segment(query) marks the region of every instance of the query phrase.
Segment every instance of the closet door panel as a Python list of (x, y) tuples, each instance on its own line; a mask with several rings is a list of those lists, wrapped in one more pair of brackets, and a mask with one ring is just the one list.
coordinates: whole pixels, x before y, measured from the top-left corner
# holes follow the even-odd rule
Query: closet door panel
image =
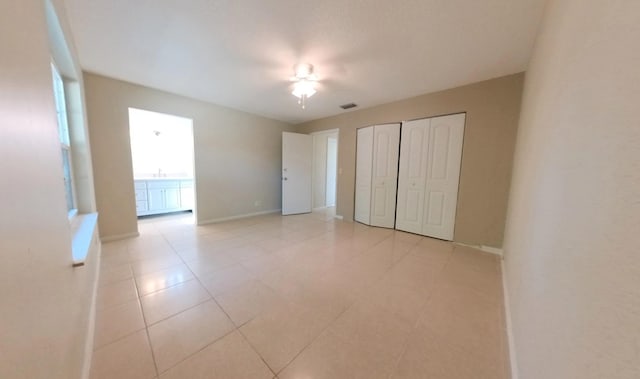
[(398, 196), (396, 229), (421, 234), (423, 227), (424, 192), (425, 186), (430, 119), (403, 122), (402, 131), (398, 183)]
[(373, 162), (374, 172), (372, 180), (373, 190), (371, 225), (384, 227), (393, 228), (395, 224), (396, 196), (397, 188), (398, 162), (400, 135), (400, 124), (387, 124), (374, 126), (374, 141)]
[(423, 234), (430, 236), (447, 240), (452, 240), (453, 236), (456, 210), (464, 130), (465, 114), (454, 115), (432, 118), (429, 135), (428, 160), (425, 193), (425, 197)]
[(372, 185), (373, 152), (374, 134), (374, 127), (365, 127), (357, 130), (356, 155), (356, 173), (355, 196), (355, 202), (354, 219), (359, 222), (369, 225), (370, 224)]

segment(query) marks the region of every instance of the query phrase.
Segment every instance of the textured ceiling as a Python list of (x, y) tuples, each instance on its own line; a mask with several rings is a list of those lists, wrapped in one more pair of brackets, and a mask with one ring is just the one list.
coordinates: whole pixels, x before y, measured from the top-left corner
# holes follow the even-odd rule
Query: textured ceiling
[[(84, 70), (292, 123), (297, 123), (341, 113), (340, 104), (355, 102), (362, 108), (522, 71), (526, 69), (544, 4), (542, 0), (250, 0), (65, 0), (81, 64)], [(293, 65), (299, 62), (313, 63), (320, 81), (318, 93), (309, 99), (306, 110), (301, 109), (290, 92)]]

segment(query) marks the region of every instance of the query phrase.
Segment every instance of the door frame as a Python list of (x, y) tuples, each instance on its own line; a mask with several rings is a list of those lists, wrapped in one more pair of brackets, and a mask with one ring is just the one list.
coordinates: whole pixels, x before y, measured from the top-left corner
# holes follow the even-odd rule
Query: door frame
[[(332, 129), (328, 129), (309, 133), (313, 139), (312, 168), (312, 210), (327, 209), (326, 193), (327, 179), (326, 181), (327, 158), (325, 155), (324, 169), (325, 175), (323, 186), (325, 193), (323, 204), (323, 206), (316, 207), (314, 203), (316, 192), (317, 191), (315, 183), (316, 177), (315, 167), (318, 159), (317, 152), (315, 148), (316, 144), (316, 139), (323, 136), (326, 138), (330, 135), (335, 135), (337, 144), (336, 159), (337, 164), (336, 169), (336, 208), (338, 204), (338, 199), (337, 192), (339, 185), (339, 157), (340, 135), (340, 128), (336, 128)], [(325, 152), (326, 154), (326, 147)]]

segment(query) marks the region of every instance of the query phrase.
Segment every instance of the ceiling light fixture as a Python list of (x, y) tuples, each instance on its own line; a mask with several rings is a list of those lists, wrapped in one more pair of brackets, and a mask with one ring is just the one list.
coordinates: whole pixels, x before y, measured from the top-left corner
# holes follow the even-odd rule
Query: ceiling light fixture
[(315, 84), (318, 80), (313, 71), (314, 70), (313, 65), (306, 63), (301, 63), (293, 66), (295, 76), (290, 79), (294, 82), (294, 87), (292, 94), (298, 98), (298, 102), (304, 110), (306, 103), (305, 105), (307, 99), (316, 93)]

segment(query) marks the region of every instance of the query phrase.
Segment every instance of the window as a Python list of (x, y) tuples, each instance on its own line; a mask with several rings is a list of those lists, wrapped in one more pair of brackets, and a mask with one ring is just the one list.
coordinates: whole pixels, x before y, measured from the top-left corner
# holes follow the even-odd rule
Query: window
[(70, 215), (75, 214), (75, 206), (73, 182), (72, 163), (71, 150), (65, 98), (64, 82), (55, 65), (52, 63), (53, 86), (58, 127), (58, 133), (61, 146), (61, 150), (63, 166), (63, 175), (67, 209)]

